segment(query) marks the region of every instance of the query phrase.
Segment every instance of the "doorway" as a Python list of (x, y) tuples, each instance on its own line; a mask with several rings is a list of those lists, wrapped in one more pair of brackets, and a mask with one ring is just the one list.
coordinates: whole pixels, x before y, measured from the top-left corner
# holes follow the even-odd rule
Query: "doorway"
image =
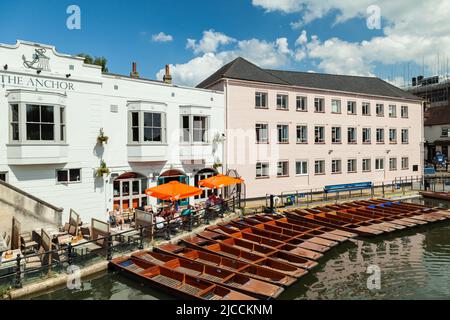
[(132, 172), (129, 172), (122, 175), (115, 179), (113, 183), (114, 201), (114, 209), (121, 208), (125, 210), (131, 208), (135, 209), (141, 207), (146, 206), (148, 202), (148, 197), (145, 192), (148, 187), (148, 178), (141, 174)]

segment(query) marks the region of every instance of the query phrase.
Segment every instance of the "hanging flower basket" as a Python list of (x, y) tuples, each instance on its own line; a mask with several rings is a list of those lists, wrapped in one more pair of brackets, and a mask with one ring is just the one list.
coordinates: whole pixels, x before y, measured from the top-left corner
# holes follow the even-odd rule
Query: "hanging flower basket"
[(107, 144), (109, 139), (109, 137), (104, 135), (103, 127), (101, 130), (100, 128), (100, 133), (98, 137), (97, 138), (97, 142), (100, 144), (105, 144), (103, 143)]
[(109, 175), (110, 171), (110, 170), (107, 166), (105, 162), (102, 160), (100, 167), (96, 170), (97, 177), (101, 178), (102, 177), (105, 175)]
[(222, 163), (215, 163), (213, 166), (213, 168), (217, 170), (217, 169), (222, 167)]

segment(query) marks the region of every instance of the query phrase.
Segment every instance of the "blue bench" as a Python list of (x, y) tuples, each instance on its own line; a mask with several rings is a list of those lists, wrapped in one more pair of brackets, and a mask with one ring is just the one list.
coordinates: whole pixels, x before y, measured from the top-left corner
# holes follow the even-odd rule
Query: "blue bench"
[(349, 191), (362, 190), (367, 189), (371, 189), (373, 185), (372, 182), (364, 182), (360, 183), (355, 183), (347, 184), (333, 185), (325, 186), (323, 191), (327, 194), (331, 193), (335, 193)]
[(436, 170), (432, 167), (429, 167), (424, 169), (424, 174), (427, 175), (431, 175), (436, 174)]

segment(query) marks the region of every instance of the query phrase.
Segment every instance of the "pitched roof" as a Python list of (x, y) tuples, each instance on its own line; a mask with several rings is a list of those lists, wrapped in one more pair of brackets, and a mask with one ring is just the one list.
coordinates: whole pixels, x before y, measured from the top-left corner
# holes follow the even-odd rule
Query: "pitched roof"
[(376, 77), (368, 77), (302, 72), (263, 69), (240, 57), (221, 68), (197, 86), (201, 88), (206, 88), (221, 79), (228, 78), (275, 84), (287, 85), (317, 89), (339, 91), (399, 98), (418, 100), (422, 99), (408, 92), (402, 90)]
[(450, 105), (445, 105), (447, 106), (432, 107), (428, 109), (425, 115), (425, 126), (442, 125), (449, 125), (450, 123)]

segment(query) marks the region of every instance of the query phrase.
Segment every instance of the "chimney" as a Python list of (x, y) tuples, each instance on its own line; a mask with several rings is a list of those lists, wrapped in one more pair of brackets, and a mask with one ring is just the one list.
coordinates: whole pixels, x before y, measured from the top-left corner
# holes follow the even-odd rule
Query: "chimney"
[(163, 81), (168, 84), (172, 84), (172, 76), (170, 74), (170, 66), (168, 65), (166, 65), (165, 70), (165, 74), (163, 78)]
[(138, 63), (134, 62), (132, 64), (132, 72), (130, 73), (130, 77), (137, 78), (139, 78), (139, 73), (137, 71), (137, 64)]

